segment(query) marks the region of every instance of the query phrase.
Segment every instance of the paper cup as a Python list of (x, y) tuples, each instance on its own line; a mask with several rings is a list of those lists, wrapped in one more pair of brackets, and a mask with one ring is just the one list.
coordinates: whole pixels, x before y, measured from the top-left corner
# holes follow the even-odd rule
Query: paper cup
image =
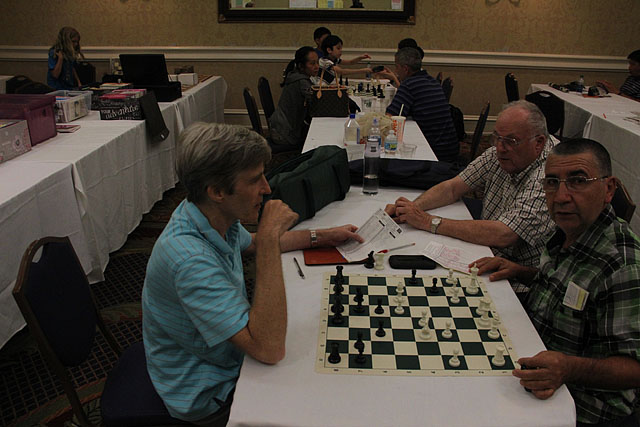
[(391, 117), (392, 123), (392, 128), (395, 132), (396, 136), (397, 134), (398, 143), (402, 143), (403, 142), (403, 138), (405, 122), (406, 118), (403, 116), (393, 116)]

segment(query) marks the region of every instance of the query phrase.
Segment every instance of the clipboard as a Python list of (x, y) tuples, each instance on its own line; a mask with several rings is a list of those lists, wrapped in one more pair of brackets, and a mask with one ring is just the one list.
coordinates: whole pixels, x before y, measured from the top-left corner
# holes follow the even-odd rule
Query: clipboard
[(350, 262), (345, 259), (335, 247), (323, 247), (319, 248), (307, 249), (303, 250), (304, 262), (306, 266), (321, 265), (357, 264), (363, 264), (366, 260)]

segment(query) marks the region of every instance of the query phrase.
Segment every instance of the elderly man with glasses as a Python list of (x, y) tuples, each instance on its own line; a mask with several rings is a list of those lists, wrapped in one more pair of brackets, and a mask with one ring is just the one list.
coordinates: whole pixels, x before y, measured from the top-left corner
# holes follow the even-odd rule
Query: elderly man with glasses
[(520, 358), (519, 363), (528, 369), (515, 369), (512, 374), (520, 379), (520, 383), (540, 399), (548, 399), (561, 385), (566, 384), (576, 403), (578, 426), (640, 426), (636, 412), (640, 406), (640, 241), (625, 222), (618, 219), (610, 205), (615, 189), (615, 182), (611, 174), (611, 161), (605, 147), (587, 138), (563, 141), (555, 147), (546, 162), (545, 175), (541, 180), (550, 214), (557, 227), (544, 249), (538, 268), (522, 266), (498, 257), (481, 259), (476, 262), (481, 274), (492, 271), (490, 280), (516, 278), (530, 287), (524, 306), (548, 350), (531, 357)]
[[(457, 238), (466, 241), (491, 247), (495, 254), (528, 266), (536, 266), (546, 238), (553, 228), (545, 203), (544, 194), (540, 180), (543, 176), (544, 162), (553, 145), (547, 131), (545, 117), (536, 105), (525, 101), (516, 101), (506, 105), (498, 117), (492, 137), (493, 146), (473, 161), (457, 176), (432, 187), (412, 202), (400, 197), (395, 203), (386, 206), (386, 212), (394, 217), (398, 223), (406, 223), (420, 229)], [(453, 203), (469, 192), (484, 189), (482, 216), (481, 220), (456, 220), (435, 216), (425, 211)]]

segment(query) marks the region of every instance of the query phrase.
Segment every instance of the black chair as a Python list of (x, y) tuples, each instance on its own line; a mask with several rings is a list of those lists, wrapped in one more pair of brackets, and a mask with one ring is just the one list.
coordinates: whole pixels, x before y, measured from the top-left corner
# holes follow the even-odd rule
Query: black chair
[(264, 76), (261, 76), (258, 81), (258, 91), (260, 100), (264, 113), (267, 123), (269, 123), (269, 119), (274, 112), (275, 108), (269, 82)]
[(453, 89), (453, 79), (450, 77), (448, 77), (443, 80), (442, 84), (442, 88), (448, 103), (450, 100)]
[(490, 109), (490, 104), (488, 101), (485, 106), (482, 110), (479, 116), (474, 132), (471, 143), (469, 159), (469, 163), (476, 158), (477, 150), (481, 141), (482, 137), (489, 113)]
[(442, 85), (443, 75), (442, 71), (441, 73), (440, 71), (436, 76), (436, 80)]
[(80, 79), (81, 85), (85, 85), (92, 84), (96, 82), (96, 69), (93, 65), (86, 61), (79, 61), (74, 64), (75, 70), (78, 75), (79, 79)]
[(513, 73), (510, 72), (505, 75), (505, 85), (507, 97), (508, 102), (516, 101), (520, 99), (519, 93), (518, 82)]
[(255, 99), (248, 87), (245, 87), (243, 91), (243, 95), (245, 103), (253, 129), (255, 132), (262, 136), (265, 136), (262, 127), (258, 109)]
[[(93, 349), (97, 326), (114, 353), (119, 356), (117, 364), (109, 374), (101, 398), (101, 407), (104, 426), (134, 425), (138, 426), (187, 424), (182, 421), (171, 417), (161, 399), (155, 391), (146, 369), (146, 360), (142, 343), (135, 344), (123, 352), (110, 331), (106, 326), (98, 309), (85, 274), (68, 237), (46, 237), (33, 242), (23, 255), (17, 280), (12, 293), (43, 356), (62, 384), (75, 415), (82, 426), (92, 425), (84, 411), (77, 393), (73, 385), (68, 368), (80, 365), (88, 359)], [(39, 261), (33, 260), (41, 249)]]
[(537, 105), (545, 116), (547, 124), (547, 129), (550, 134), (555, 136), (561, 138), (565, 115), (564, 114), (564, 102), (559, 98), (553, 94), (547, 91), (539, 91), (528, 94), (524, 99)]
[(627, 222), (630, 222), (632, 218), (636, 208), (636, 206), (626, 189), (620, 180), (616, 177), (616, 190), (613, 197), (611, 201), (611, 205), (616, 215)]

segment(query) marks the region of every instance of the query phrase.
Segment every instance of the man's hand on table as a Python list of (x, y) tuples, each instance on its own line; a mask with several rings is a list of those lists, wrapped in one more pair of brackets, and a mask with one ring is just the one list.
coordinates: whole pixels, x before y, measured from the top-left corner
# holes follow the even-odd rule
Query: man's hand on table
[(385, 208), (385, 212), (392, 217), (398, 223), (406, 223), (418, 229), (426, 230), (430, 229), (432, 216), (419, 208), (416, 204), (403, 197), (398, 198), (394, 204), (388, 204)]
[(543, 351), (532, 357), (519, 358), (518, 363), (526, 369), (516, 369), (511, 372), (515, 377), (520, 378), (520, 384), (524, 387), (529, 390), (539, 399), (547, 399), (553, 395), (555, 391), (566, 382), (570, 375), (571, 367), (570, 358), (566, 355), (560, 352), (552, 351)]
[(332, 228), (317, 230), (318, 242), (318, 246), (330, 246), (332, 247), (337, 246), (351, 239), (358, 241), (359, 243), (363, 243), (364, 239), (356, 233), (358, 227), (351, 224), (341, 226)]

